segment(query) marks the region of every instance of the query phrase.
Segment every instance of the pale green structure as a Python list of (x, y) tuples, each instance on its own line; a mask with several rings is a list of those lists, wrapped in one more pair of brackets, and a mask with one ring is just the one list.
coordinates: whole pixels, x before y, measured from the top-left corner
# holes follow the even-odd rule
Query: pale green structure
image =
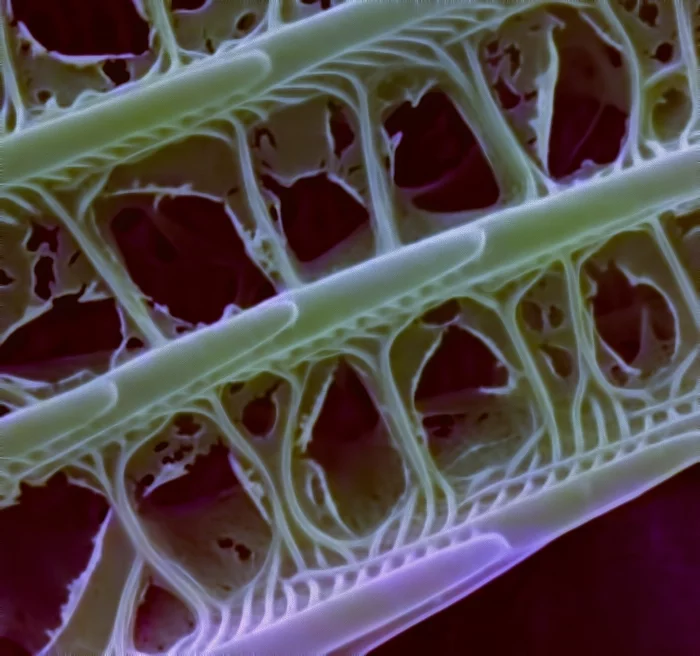
[[(147, 353), (51, 398), (24, 405), (0, 420), (0, 506), (13, 504), (21, 480), (40, 482), (67, 465), (84, 469), (100, 482), (114, 510), (98, 541), (91, 567), (112, 595), (90, 603), (90, 582), (75, 592), (48, 653), (136, 653), (129, 636), (146, 569), (157, 572), (196, 616), (196, 629), (170, 649), (171, 654), (358, 654), (467, 594), (570, 529), (639, 494), (700, 459), (700, 281), (698, 228), (686, 235), (683, 254), (668, 236), (667, 223), (700, 210), (700, 7), (690, 0), (664, 3), (678, 33), (681, 59), (666, 71), (648, 74), (639, 59), (635, 35), (619, 20), (613, 1), (566, 3), (604, 21), (630, 69), (632, 105), (628, 133), (619, 160), (582, 180), (557, 185), (526, 152), (499, 110), (478, 67), (460, 68), (455, 53), (478, 65), (474, 43), (515, 14), (537, 11), (540, 2), (350, 2), (324, 13), (285, 24), (274, 0), (260, 29), (239, 42), (222, 45), (215, 54), (183, 63), (173, 26), (154, 0), (146, 3), (170, 68), (103, 96), (85, 92), (69, 110), (55, 108), (43, 116), (27, 110), (5, 40), (0, 45), (4, 89), (3, 134), (0, 139), (0, 228), (15, 226), (39, 208), (49, 208), (72, 235), (128, 317), (150, 341)], [(240, 229), (250, 253), (289, 284), (287, 290), (267, 302), (175, 339), (165, 336), (147, 312), (140, 294), (91, 223), (90, 204), (107, 191), (111, 170), (144, 160), (166, 145), (205, 134), (230, 144), (241, 168), (247, 203), (267, 242), (266, 249)], [(377, 255), (313, 281), (304, 282), (271, 232), (240, 130), (253, 120), (321, 94), (348, 94), (360, 116)], [(258, 570), (227, 596), (213, 593), (211, 586), (153, 544), (130, 504), (125, 482), (138, 450), (181, 410), (197, 412), (226, 437), (240, 464), (237, 473), (272, 534)], [(446, 471), (430, 456), (412, 400), (420, 368), (399, 349), (413, 319), (449, 298), (465, 298), (489, 308), (501, 321), (535, 417), (531, 436), (474, 472)], [(413, 243), (403, 243), (393, 220), (386, 173), (376, 163), (378, 148), (366, 86), (383, 68), (404, 65), (428, 68), (461, 90), (459, 102), (507, 193), (499, 207)], [(319, 472), (293, 476), (293, 458), (320, 406), (305, 400), (304, 365), (331, 355), (351, 354), (371, 372), (373, 391), (405, 467), (407, 486), (398, 503), (368, 535), (347, 532), (333, 499), (327, 498), (324, 523), (310, 516), (299, 481), (310, 483)], [(643, 388), (620, 390), (598, 368), (594, 325), (579, 283), (583, 261), (615, 236), (630, 232), (653, 240), (659, 261), (640, 263), (650, 279), (663, 267), (674, 288), (664, 289), (678, 319), (675, 369), (662, 371)], [(549, 270), (561, 284), (581, 374), (567, 396), (544, 372), (523, 332), (518, 312), (524, 296)], [(287, 427), (273, 468), (227, 417), (221, 395), (228, 382), (251, 380), (269, 371), (288, 383)], [(690, 110), (672, 140), (660, 140), (653, 118), (653, 90), (667, 76), (685, 80)], [(550, 53), (539, 79), (539, 163), (544, 159), (558, 62), (552, 39)], [(109, 452), (110, 471), (100, 463)]]

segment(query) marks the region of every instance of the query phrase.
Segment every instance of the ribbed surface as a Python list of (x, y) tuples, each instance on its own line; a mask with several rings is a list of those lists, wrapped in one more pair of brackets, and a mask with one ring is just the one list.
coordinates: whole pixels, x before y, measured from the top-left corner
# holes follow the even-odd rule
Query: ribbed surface
[[(11, 21), (2, 21), (3, 73), (0, 154), (0, 316), (0, 498), (6, 514), (28, 508), (32, 484), (81, 481), (112, 506), (83, 579), (58, 583), (71, 591), (60, 606), (38, 613), (56, 632), (43, 653), (238, 653), (283, 651), (286, 640), (305, 653), (323, 653), (397, 630), (515, 563), (554, 536), (649, 487), (696, 458), (700, 409), (700, 193), (700, 99), (697, 82), (699, 9), (667, 2), (653, 16), (626, 3), (575, 4), (449, 3), (275, 3), (264, 12), (239, 3), (146, 2), (141, 16), (111, 7), (123, 32), (132, 21), (151, 33), (146, 50), (133, 40), (103, 41), (113, 59), (77, 63), (79, 43), (55, 42), (50, 65)], [(40, 646), (17, 621), (0, 619), (0, 633), (18, 645)], [(41, 102), (35, 85), (53, 65), (51, 99)], [(8, 602), (19, 613), (39, 602), (29, 592)], [(99, 551), (119, 559), (120, 583), (110, 576)], [(29, 1), (18, 19), (32, 31)], [(98, 627), (80, 642), (78, 623)], [(100, 612), (115, 613), (114, 623), (93, 621)], [(89, 602), (103, 586), (109, 600)]]

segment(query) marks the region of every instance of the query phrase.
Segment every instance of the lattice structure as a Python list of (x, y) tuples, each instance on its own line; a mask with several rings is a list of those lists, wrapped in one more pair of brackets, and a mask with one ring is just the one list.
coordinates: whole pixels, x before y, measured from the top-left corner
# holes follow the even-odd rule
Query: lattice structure
[(699, 458), (700, 432), (700, 4), (695, 0), (602, 0), (598, 2), (341, 2), (301, 0), (121, 0), (62, 3), (2, 0), (0, 127), (0, 645), (42, 654), (185, 654), (360, 653), (479, 586), (563, 532), (643, 491)]

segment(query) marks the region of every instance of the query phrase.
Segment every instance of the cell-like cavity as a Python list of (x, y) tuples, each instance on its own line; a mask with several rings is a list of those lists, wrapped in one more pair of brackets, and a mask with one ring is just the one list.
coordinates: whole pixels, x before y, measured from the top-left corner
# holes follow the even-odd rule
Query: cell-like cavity
[(603, 31), (606, 25), (597, 11), (569, 8), (562, 4), (551, 4), (519, 12), (481, 40), (479, 51), (485, 77), (515, 134), (525, 150), (556, 180), (578, 173), (582, 168), (607, 164), (617, 159), (626, 131), (626, 121), (629, 108), (628, 64), (610, 37), (603, 38), (589, 23), (594, 20), (598, 31)]
[[(136, 275), (135, 281), (154, 306), (153, 319), (165, 334), (173, 336), (191, 328), (192, 322), (218, 320), (229, 304), (233, 310), (237, 301), (245, 308), (271, 296), (284, 282), (279, 273), (280, 265), (275, 253), (283, 249), (261, 228), (249, 201), (235, 148), (227, 135), (215, 136), (194, 135), (168, 145), (140, 160), (126, 163), (114, 170), (94, 205), (96, 229), (121, 252), (128, 270), (130, 261)], [(129, 229), (118, 240), (114, 236), (115, 219)]]
[(156, 53), (149, 48), (150, 26), (143, 12), (143, 4), (125, 0), (95, 3), (90, 0), (68, 0), (59, 4), (48, 0), (10, 0), (8, 6), (12, 30), (8, 31), (8, 44), (13, 57), (14, 75), (20, 82), (24, 97), (31, 114), (39, 115), (52, 112), (56, 106), (67, 107), (74, 103), (83, 93), (106, 92), (116, 85), (102, 68), (104, 62), (118, 60), (123, 62), (131, 79), (141, 78), (154, 65)]
[(643, 80), (656, 73), (672, 67), (681, 59), (681, 53), (676, 12), (680, 6), (660, 0), (640, 0), (636, 2), (621, 1), (611, 3), (612, 8), (629, 38), (639, 62)]
[[(103, 654), (108, 652), (108, 646), (115, 629), (115, 621), (120, 609), (127, 611), (127, 617), (132, 611), (130, 607), (136, 593), (130, 586), (129, 575), (133, 570), (138, 557), (135, 546), (117, 513), (111, 512), (101, 527), (96, 542), (99, 546), (91, 561), (90, 576), (81, 580), (79, 590), (74, 591), (64, 625), (59, 633), (52, 640), (51, 647), (44, 653), (57, 654)], [(103, 488), (85, 470), (79, 471), (70, 467), (67, 473), (75, 473), (82, 483), (86, 484), (96, 491), (101, 492)]]
[(513, 427), (504, 409), (503, 398), (489, 393), (493, 390), (506, 387), (510, 379), (507, 369), (490, 348), (476, 334), (452, 324), (444, 329), (437, 347), (422, 369), (414, 395), (415, 408), (420, 415), (430, 451), (440, 466), (449, 467), (450, 460), (457, 459), (481, 440), (491, 440), (494, 444), (509, 437)]
[(3, 310), (0, 314), (0, 333), (10, 330), (32, 313), (40, 310), (51, 296), (74, 292), (95, 281), (96, 274), (86, 261), (76, 263), (73, 258), (80, 252), (70, 234), (49, 217), (26, 213), (18, 216), (21, 221), (18, 226), (0, 225), (0, 259), (3, 265), (0, 274), (0, 292)]
[(251, 259), (224, 203), (197, 194), (163, 196), (151, 203), (146, 196), (135, 196), (113, 216), (110, 226), (112, 234), (129, 273), (133, 280), (153, 303), (165, 306), (172, 315), (192, 324), (212, 323), (220, 319), (227, 308), (247, 309), (275, 295), (274, 285)]
[(438, 346), (424, 367), (414, 396), (417, 408), (422, 411), (432, 412), (447, 411), (454, 406), (469, 401), (483, 389), (504, 387), (508, 381), (508, 372), (490, 348), (475, 334), (457, 326), (449, 326), (443, 332)]
[[(440, 469), (454, 482), (506, 465), (509, 459), (536, 430), (541, 419), (534, 403), (532, 390), (520, 367), (519, 360), (508, 332), (496, 312), (470, 299), (462, 298), (458, 300), (459, 312), (449, 323), (427, 323), (419, 318), (404, 328), (394, 341), (391, 351), (392, 371), (402, 399), (419, 428), (423, 441)], [(542, 447), (542, 455), (546, 457), (546, 446), (533, 444), (533, 449)]]
[(262, 373), (240, 386), (233, 384), (224, 387), (221, 400), (233, 423), (256, 444), (272, 443), (277, 451), (284, 427), (284, 419), (291, 391), (289, 382), (273, 374)]
[(676, 141), (684, 130), (692, 117), (692, 105), (687, 76), (683, 74), (677, 74), (664, 77), (647, 90), (647, 101), (645, 105), (647, 109), (645, 132), (652, 138), (663, 143)]
[(552, 31), (560, 22), (541, 6), (530, 10), (520, 12), (515, 16), (501, 23), (496, 30), (486, 32), (478, 45), (478, 53), (485, 79), (492, 91), (493, 96), (522, 147), (544, 168), (546, 168), (546, 143), (549, 126), (545, 117), (540, 115), (539, 94), (552, 92), (544, 88), (543, 81), (540, 77), (550, 64), (548, 41)]
[(629, 113), (629, 84), (627, 70), (617, 57), (611, 58), (609, 52), (610, 46), (597, 35), (595, 30), (573, 10), (563, 8), (557, 13), (565, 23), (553, 33), (559, 59), (558, 77), (554, 90), (553, 111), (549, 136), (548, 172), (555, 180), (566, 178), (580, 171), (586, 163), (603, 166), (613, 162), (618, 158), (627, 132), (627, 121)]
[[(224, 498), (233, 490), (237, 483), (234, 475), (226, 459), (228, 454), (224, 446), (218, 445), (210, 450), (208, 454), (198, 456), (192, 466), (185, 466), (190, 475), (176, 479), (177, 485), (172, 481), (157, 487), (142, 499), (141, 510), (170, 510), (184, 513), (206, 507), (220, 498)], [(183, 459), (184, 456), (180, 450), (175, 456), (163, 458), (163, 464)]]
[(203, 416), (180, 415), (142, 445), (129, 463), (127, 477), (134, 504), (149, 539), (164, 556), (186, 570), (213, 595), (225, 599), (248, 583), (259, 571), (266, 557), (272, 538), (271, 528), (263, 516), (260, 505), (265, 499), (250, 497), (242, 477), (250, 475), (229, 448), (217, 427)]
[[(674, 318), (666, 300), (653, 286), (645, 284), (635, 284), (611, 261), (605, 269), (597, 269), (594, 265), (588, 268), (587, 273), (594, 281), (597, 289), (591, 300), (597, 330), (602, 339), (618, 354), (627, 365), (631, 365), (640, 357), (644, 338), (653, 338), (662, 344), (668, 344), (671, 350), (675, 338)], [(651, 334), (642, 334), (651, 329)]]
[(97, 199), (99, 217), (106, 211), (102, 206), (115, 197), (127, 196), (145, 188), (160, 190), (185, 189), (195, 193), (217, 198), (226, 199), (238, 218), (248, 229), (253, 226), (247, 216), (250, 212), (241, 201), (242, 177), (237, 157), (236, 146), (228, 134), (218, 133), (212, 129), (212, 134), (195, 134), (164, 145), (157, 150), (141, 157), (115, 166), (100, 195)]
[(211, 54), (221, 48), (237, 45), (254, 33), (259, 33), (264, 27), (264, 20), (267, 9), (265, 1), (252, 3), (246, 0), (174, 0), (171, 6), (171, 18), (173, 31), (178, 44), (187, 51), (199, 54)]
[(542, 273), (536, 282), (530, 286), (522, 296), (518, 305), (518, 317), (524, 336), (530, 347), (536, 354), (537, 363), (544, 366), (543, 373), (553, 395), (562, 390), (562, 385), (570, 391), (569, 386), (577, 379), (577, 347), (569, 315), (565, 273), (562, 266), (557, 264)]
[(16, 280), (5, 270), (0, 268), (0, 286), (5, 287), (10, 285)]
[[(561, 263), (556, 263), (539, 273), (537, 278), (523, 290), (522, 283), (517, 283), (511, 291), (520, 298), (517, 308), (517, 323), (523, 339), (532, 357), (539, 376), (546, 389), (550, 407), (560, 431), (560, 445), (562, 457), (572, 456), (583, 449), (597, 447), (597, 426), (589, 404), (579, 408), (574, 404), (580, 387), (586, 379), (587, 369), (580, 359), (581, 354), (570, 312), (572, 300), (569, 295), (566, 273)], [(612, 425), (614, 419), (609, 406), (602, 402), (598, 405)], [(583, 441), (578, 445), (572, 437), (578, 432)]]
[(250, 434), (259, 437), (264, 437), (270, 434), (275, 425), (276, 417), (276, 408), (274, 402), (271, 398), (270, 392), (262, 396), (251, 400), (244, 408), (241, 421)]
[(219, 399), (229, 418), (240, 434), (253, 449), (274, 479), (280, 474), (281, 451), (285, 448), (286, 437), (297, 419), (296, 400), (301, 382), (269, 372), (262, 372), (243, 382), (226, 383), (219, 392)]
[(548, 360), (548, 362), (554, 374), (561, 379), (566, 380), (571, 378), (575, 370), (575, 366), (574, 357), (571, 351), (567, 349), (549, 344), (543, 344), (540, 348)]
[(93, 541), (109, 510), (106, 499), (83, 486), (72, 484), (63, 473), (58, 473), (41, 486), (34, 487), (21, 483), (21, 494), (16, 504), (0, 510), (0, 600), (0, 652), (4, 654), (36, 653), (49, 641), (49, 632), (60, 628), (63, 622), (62, 607), (68, 603), (72, 584), (83, 575), (90, 561), (94, 546)]
[(324, 530), (337, 536), (348, 536), (347, 530), (356, 535), (366, 535), (394, 509), (405, 489), (406, 481), (403, 460), (393, 444), (388, 421), (380, 412), (378, 399), (372, 389), (369, 377), (346, 358), (322, 362), (308, 378), (302, 406), (302, 416), (312, 408), (316, 409), (304, 420), (302, 428), (303, 437), (292, 464), (297, 496), (308, 515)]
[(149, 25), (137, 11), (133, 0), (111, 0), (107, 3), (96, 3), (89, 0), (67, 0), (59, 4), (46, 0), (12, 0), (13, 18), (23, 24), (35, 40), (47, 50), (65, 55), (84, 56), (109, 54), (114, 55), (141, 54), (148, 49)]
[(395, 145), (393, 153), (393, 181), (414, 207), (431, 213), (449, 213), (488, 208), (498, 202), (500, 192), (493, 168), (464, 118), (448, 95), (440, 89), (431, 88), (417, 102), (405, 101), (391, 111), (384, 121), (384, 129)]
[(111, 59), (105, 61), (102, 65), (102, 71), (107, 76), (114, 86), (120, 86), (128, 82), (132, 78), (126, 62), (122, 59)]
[(287, 242), (296, 259), (303, 264), (311, 263), (326, 255), (331, 254), (348, 240), (369, 227), (370, 219), (368, 210), (343, 184), (323, 173), (297, 178), (291, 185), (283, 185), (270, 176), (263, 176), (262, 181), (266, 188), (276, 196), (280, 205), (280, 223)]
[(679, 259), (687, 270), (696, 289), (700, 294), (700, 209), (676, 214), (672, 213), (667, 216), (665, 222), (666, 232), (674, 246)]
[(0, 373), (53, 383), (82, 371), (94, 374), (102, 372), (133, 348), (125, 342), (136, 336), (96, 271), (68, 231), (49, 216), (30, 212), (20, 215), (20, 226), (0, 226), (0, 256), (13, 282), (0, 289), (2, 311), (0, 315)]
[(49, 309), (10, 332), (0, 344), (0, 373), (45, 380), (55, 380), (66, 377), (82, 369), (89, 369), (99, 373), (106, 370), (114, 353), (123, 342), (120, 317), (113, 299), (82, 301), (79, 293), (54, 298)]
[(133, 629), (133, 644), (141, 652), (156, 654), (161, 654), (167, 651), (182, 638), (193, 632), (195, 625), (195, 619), (193, 613), (180, 598), (166, 588), (151, 581), (144, 589), (135, 615)]
[(582, 268), (582, 284), (599, 341), (598, 350), (599, 365), (611, 381), (619, 385), (646, 385), (650, 379), (662, 376), (677, 357), (683, 357), (697, 342), (689, 300), (685, 298), (672, 270), (651, 235), (643, 231), (618, 234), (592, 256), (584, 261)]
[(461, 310), (458, 299), (450, 299), (428, 310), (421, 316), (421, 320), (426, 324), (445, 325), (451, 323), (457, 319)]
[(264, 193), (268, 200), (269, 213), (293, 258), (305, 276), (315, 276), (371, 256), (374, 252), (373, 223), (384, 218), (373, 217), (363, 154), (360, 146), (358, 121), (352, 109), (333, 97), (321, 95), (308, 101), (284, 108), (272, 114), (269, 119), (251, 127), (249, 140), (255, 168)]

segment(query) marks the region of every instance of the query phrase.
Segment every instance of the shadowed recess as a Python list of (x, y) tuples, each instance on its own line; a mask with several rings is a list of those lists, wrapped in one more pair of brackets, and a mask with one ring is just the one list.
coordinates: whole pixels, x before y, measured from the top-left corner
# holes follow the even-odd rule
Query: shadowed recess
[[(23, 653), (21, 649), (34, 653), (48, 641), (47, 631), (57, 629), (61, 623), (60, 607), (68, 601), (68, 586), (82, 574), (90, 559), (93, 548), (92, 542), (108, 512), (108, 504), (103, 497), (84, 487), (71, 484), (61, 473), (55, 475), (43, 486), (35, 488), (22, 483), (18, 504), (0, 510), (0, 622), (1, 654)], [(11, 651), (13, 642), (18, 651)], [(5, 646), (9, 646), (8, 652), (1, 649)]]
[(289, 186), (284, 185), (269, 175), (262, 176), (262, 184), (279, 199), (281, 207), (281, 226), (290, 248), (297, 259), (303, 263), (311, 262), (333, 251), (358, 232), (369, 227), (370, 219), (368, 210), (340, 184), (332, 179), (325, 172), (298, 178)]
[(246, 429), (253, 435), (257, 437), (264, 437), (270, 434), (275, 425), (277, 414), (277, 409), (272, 396), (274, 387), (265, 392), (263, 396), (257, 397), (248, 402), (243, 409), (241, 420)]
[(191, 611), (180, 599), (164, 588), (151, 583), (146, 590), (136, 612), (133, 635), (134, 645), (141, 652), (157, 654), (162, 654), (172, 647), (176, 642), (193, 631), (195, 626), (195, 619)]
[(449, 474), (462, 475), (474, 473), (490, 465), (502, 462), (507, 456), (514, 443), (520, 440), (529, 422), (523, 414), (522, 399), (515, 393), (493, 394), (494, 389), (506, 387), (510, 379), (507, 368), (484, 342), (472, 332), (455, 325), (450, 325), (443, 329), (439, 344), (422, 369), (414, 395), (415, 409), (420, 413), (429, 451), (439, 467)]
[(619, 156), (627, 130), (628, 113), (620, 101), (621, 90), (627, 89), (629, 72), (615, 57), (609, 57), (610, 50), (596, 34), (594, 30), (572, 11), (565, 7), (557, 7), (565, 22), (565, 27), (554, 32), (559, 58), (559, 71), (555, 88), (548, 157), (548, 172), (556, 180), (575, 174), (587, 159), (598, 165), (605, 165), (615, 161)]
[(177, 566), (184, 569), (212, 594), (224, 599), (236, 593), (256, 576), (265, 561), (272, 539), (271, 528), (237, 477), (232, 464), (230, 451), (221, 441), (212, 426), (207, 425), (194, 443), (216, 439), (206, 451), (198, 455), (191, 452), (193, 438), (176, 430), (154, 436), (153, 444), (146, 444), (138, 460), (145, 457), (138, 473), (134, 471), (130, 478), (136, 482), (134, 490), (137, 507), (150, 541)]
[(275, 295), (275, 290), (271, 282), (251, 259), (223, 203), (199, 195), (181, 195), (162, 198), (155, 207), (144, 202), (120, 210), (112, 220), (111, 229), (129, 274), (142, 291), (156, 303), (166, 306), (173, 315), (191, 323), (212, 323), (220, 319), (228, 304), (247, 309)]
[(31, 656), (31, 652), (14, 640), (7, 637), (0, 637), (0, 653), (4, 656)]
[(449, 324), (457, 319), (460, 311), (460, 303), (455, 299), (451, 299), (439, 305), (430, 309), (421, 316), (421, 321), (426, 324), (431, 325), (445, 325)]
[(56, 226), (51, 227), (43, 225), (37, 223), (33, 223), (31, 232), (25, 246), (28, 251), (33, 252), (37, 252), (44, 244), (53, 253), (57, 253), (59, 245), (59, 236), (60, 228)]
[(333, 153), (336, 158), (340, 159), (345, 151), (355, 142), (355, 136), (352, 127), (344, 110), (342, 105), (332, 101), (328, 101), (328, 126), (329, 134), (333, 147)]
[(498, 200), (500, 193), (494, 172), (475, 136), (448, 96), (442, 91), (433, 90), (425, 94), (415, 107), (408, 100), (394, 110), (384, 123), (385, 130), (390, 137), (401, 137), (394, 153), (394, 182), (400, 189), (410, 192), (410, 200), (416, 208), (430, 212), (443, 213), (482, 209), (494, 205)]
[(428, 413), (475, 398), (482, 388), (502, 387), (508, 383), (508, 372), (492, 351), (481, 339), (471, 332), (457, 326), (448, 326), (443, 332), (439, 345), (424, 367), (414, 397), (417, 408)]
[(10, 333), (0, 346), (0, 372), (21, 376), (46, 380), (55, 380), (87, 368), (106, 368), (113, 353), (122, 342), (120, 318), (113, 299), (80, 302), (81, 293), (65, 295), (54, 299), (49, 309)]
[(386, 426), (371, 395), (356, 370), (344, 360), (340, 360), (336, 367), (331, 384), (324, 399), (322, 409), (313, 427), (311, 440), (305, 455), (317, 462), (325, 471), (331, 493), (346, 524), (353, 530), (362, 532), (372, 528), (397, 501), (404, 488), (401, 458), (391, 444)]
[(133, 0), (110, 0), (106, 2), (97, 2), (93, 0), (11, 0), (14, 19), (24, 23), (31, 35), (47, 50), (70, 56), (105, 55), (141, 55), (149, 49), (149, 24), (138, 14)]
[(591, 300), (591, 305), (597, 330), (601, 338), (627, 365), (638, 367), (646, 377), (661, 365), (669, 362), (659, 362), (651, 351), (653, 341), (667, 346), (667, 356), (671, 353), (676, 336), (674, 316), (664, 296), (652, 286), (644, 283), (633, 284), (624, 272), (612, 262), (603, 271), (590, 262), (586, 270), (589, 276), (595, 281), (597, 289)]
[(228, 460), (228, 449), (222, 444), (215, 444), (208, 453), (197, 456), (193, 463), (185, 466), (186, 474), (157, 487), (140, 500), (139, 510), (146, 513), (189, 514), (204, 511), (220, 500), (229, 496), (239, 484)]
[(195, 11), (202, 8), (207, 4), (208, 0), (171, 0), (171, 11)]
[(48, 256), (42, 256), (36, 262), (34, 268), (34, 292), (37, 297), (45, 301), (51, 297), (52, 293), (52, 288), (56, 280), (54, 272), (54, 262), (52, 257)]

